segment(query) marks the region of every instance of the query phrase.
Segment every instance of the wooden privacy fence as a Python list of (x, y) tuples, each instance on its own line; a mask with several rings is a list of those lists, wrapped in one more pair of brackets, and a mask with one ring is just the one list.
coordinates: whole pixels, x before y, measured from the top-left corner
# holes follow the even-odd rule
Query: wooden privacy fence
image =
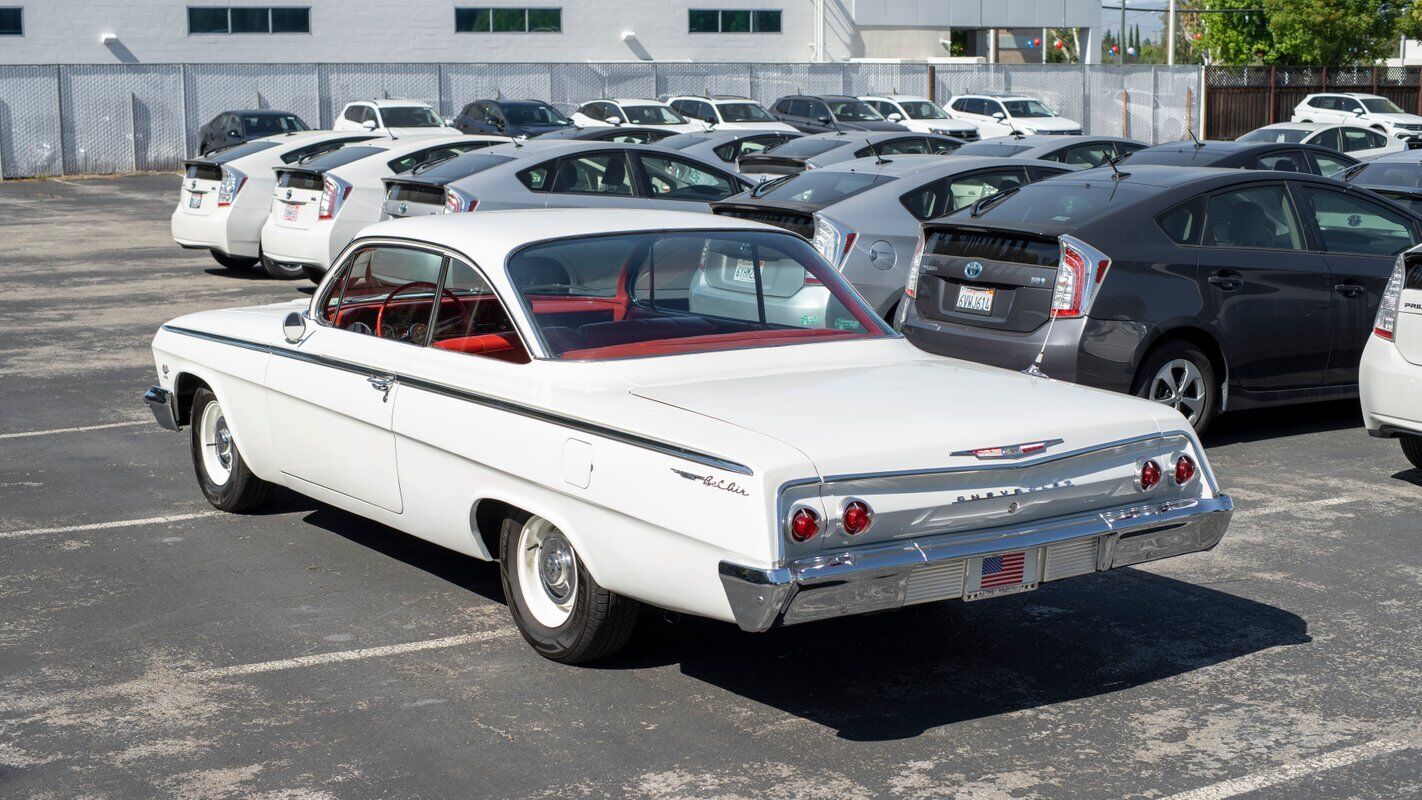
[(1422, 67), (1290, 67), (1251, 66), (1247, 67), (1208, 67), (1205, 74), (1205, 139), (1232, 139), (1264, 125), (1290, 121), (1294, 108), (1309, 94), (1323, 92), (1355, 92), (1376, 94), (1388, 98), (1406, 111), (1422, 114)]

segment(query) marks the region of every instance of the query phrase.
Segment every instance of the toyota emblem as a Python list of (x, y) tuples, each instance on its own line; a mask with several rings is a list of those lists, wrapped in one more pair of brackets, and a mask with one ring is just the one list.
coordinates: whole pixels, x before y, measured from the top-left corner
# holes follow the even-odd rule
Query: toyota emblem
[(408, 204), (404, 202), (402, 202), (399, 207), (399, 213), (403, 215), (407, 212)]
[(970, 279), (975, 279), (982, 275), (983, 269), (983, 265), (977, 261), (971, 261), (965, 265), (964, 270), (965, 276)]
[(293, 191), (290, 189), (288, 189), (285, 194), (285, 199), (290, 199), (293, 195)]

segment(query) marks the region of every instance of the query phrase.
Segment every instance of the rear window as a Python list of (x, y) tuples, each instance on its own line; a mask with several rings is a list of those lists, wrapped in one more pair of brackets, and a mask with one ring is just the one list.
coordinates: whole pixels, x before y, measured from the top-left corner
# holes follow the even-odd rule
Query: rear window
[(380, 113), (385, 127), (389, 128), (435, 127), (440, 127), (444, 125), (444, 121), (428, 107), (412, 106), (410, 107), (391, 107), (381, 108)]
[[(1068, 183), (1059, 178), (1053, 181), (1027, 185), (983, 209), (976, 218), (985, 222), (1023, 222), (1059, 225), (1068, 224), (1077, 225), (1096, 217), (1114, 208), (1118, 209), (1148, 200), (1160, 191), (1158, 187), (1116, 182), (1109, 179), (1088, 183)], [(953, 213), (949, 219), (967, 221), (971, 206)]]
[(1407, 208), (1415, 213), (1422, 214), (1422, 196), (1410, 193), (1398, 192), (1392, 192), (1384, 190), (1376, 190), (1378, 194), (1391, 200)]
[(800, 138), (785, 143), (767, 151), (767, 155), (782, 156), (796, 158), (810, 158), (840, 147), (846, 146), (851, 143), (843, 139)]
[(1312, 131), (1299, 129), (1262, 128), (1240, 136), (1236, 141), (1251, 142), (1301, 143)]
[(1209, 166), (1230, 154), (1207, 146), (1198, 148), (1187, 144), (1183, 146), (1161, 146), (1142, 149), (1130, 154), (1128, 160), (1131, 165), (1186, 165)]
[(295, 148), (281, 155), (281, 161), (285, 164), (293, 164), (320, 154), (330, 152), (355, 142), (366, 141), (377, 137), (371, 135), (362, 135), (322, 141)]
[(719, 103), (717, 107), (721, 114), (722, 120), (729, 123), (736, 122), (772, 122), (776, 120), (758, 104), (748, 102), (744, 103)]
[(257, 153), (268, 149), (277, 146), (277, 142), (257, 141), (252, 141), (221, 150), (211, 155), (207, 160), (212, 163), (217, 164), (227, 163), (236, 159)]
[(510, 157), (483, 153), (468, 153), (434, 165), (427, 169), (415, 169), (415, 174), (432, 183), (446, 183), (478, 173), (498, 165), (514, 160)]
[(375, 154), (385, 152), (384, 148), (365, 146), (341, 147), (334, 151), (319, 154), (300, 161), (303, 166), (319, 171), (325, 171), (336, 168)]
[(658, 146), (678, 150), (682, 150), (702, 142), (708, 141), (708, 137), (691, 134), (678, 134), (666, 138), (657, 142)]
[(987, 157), (1010, 157), (1027, 150), (1031, 146), (1006, 142), (988, 141), (982, 141), (963, 145), (953, 152), (958, 155), (963, 155)]
[(785, 181), (777, 183), (755, 196), (763, 199), (815, 204), (825, 206), (838, 202), (874, 187), (895, 181), (895, 177), (879, 174), (831, 171), (807, 171), (799, 174)]
[(1361, 185), (1396, 186), (1405, 187), (1422, 187), (1422, 157), (1415, 162), (1377, 162), (1367, 163), (1360, 169), (1350, 174), (1349, 181)]

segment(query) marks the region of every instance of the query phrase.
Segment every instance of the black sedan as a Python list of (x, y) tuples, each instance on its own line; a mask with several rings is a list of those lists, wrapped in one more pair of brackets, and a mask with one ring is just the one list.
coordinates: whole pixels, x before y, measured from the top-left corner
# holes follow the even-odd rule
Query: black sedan
[(678, 134), (672, 130), (622, 125), (624, 126), (592, 126), (584, 128), (573, 127), (544, 134), (540, 138), (556, 139), (560, 138), (638, 144), (650, 144)]
[(1422, 217), (1372, 192), (1311, 174), (1134, 164), (1134, 155), (1115, 172), (1110, 166), (1064, 175), (985, 198), (972, 206), (924, 224), (925, 243), (919, 269), (910, 272), (899, 324), (907, 338), (930, 352), (1021, 370), (1034, 364), (1051, 377), (1147, 397), (1179, 411), (1199, 430), (1221, 411), (1355, 396), (1360, 358), (1397, 254), (1422, 241)]
[(1366, 188), (1408, 207), (1422, 214), (1422, 153), (1417, 150), (1407, 150), (1390, 154), (1365, 162), (1349, 169), (1342, 177), (1352, 184)]
[(453, 125), (463, 133), (534, 137), (574, 127), (572, 121), (548, 103), (535, 100), (483, 99), (466, 105), (454, 120)]
[(197, 135), (198, 150), (200, 155), (262, 137), (308, 130), (309, 126), (298, 116), (290, 112), (266, 110), (224, 111), (200, 128)]
[(1160, 145), (1139, 150), (1126, 157), (1131, 166), (1156, 165), (1236, 168), (1308, 173), (1325, 176), (1331, 176), (1359, 163), (1357, 159), (1325, 147), (1300, 143), (1253, 142), (1208, 140), (1200, 142), (1187, 141)]
[(812, 134), (830, 132), (853, 131), (908, 131), (907, 127), (888, 120), (872, 106), (856, 97), (835, 95), (788, 95), (777, 100), (772, 109), (772, 113), (777, 119), (790, 125), (803, 132)]

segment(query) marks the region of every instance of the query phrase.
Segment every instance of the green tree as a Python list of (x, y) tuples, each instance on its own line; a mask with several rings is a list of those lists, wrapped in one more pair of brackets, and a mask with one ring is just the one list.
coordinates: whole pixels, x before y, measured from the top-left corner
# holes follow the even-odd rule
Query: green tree
[(1395, 53), (1398, 33), (1404, 17), (1405, 3), (1387, 0), (1263, 0), (1273, 41), (1269, 56), (1270, 62), (1284, 64), (1341, 65), (1372, 62)]
[[(1183, 14), (1181, 19), (1184, 29), (1194, 42), (1197, 48), (1208, 54), (1213, 62), (1227, 64), (1249, 64), (1264, 61), (1272, 49), (1273, 41), (1266, 14), (1259, 12), (1260, 0), (1193, 0), (1181, 5), (1184, 11), (1207, 9), (1221, 13)], [(1193, 39), (1198, 32), (1199, 38)]]

